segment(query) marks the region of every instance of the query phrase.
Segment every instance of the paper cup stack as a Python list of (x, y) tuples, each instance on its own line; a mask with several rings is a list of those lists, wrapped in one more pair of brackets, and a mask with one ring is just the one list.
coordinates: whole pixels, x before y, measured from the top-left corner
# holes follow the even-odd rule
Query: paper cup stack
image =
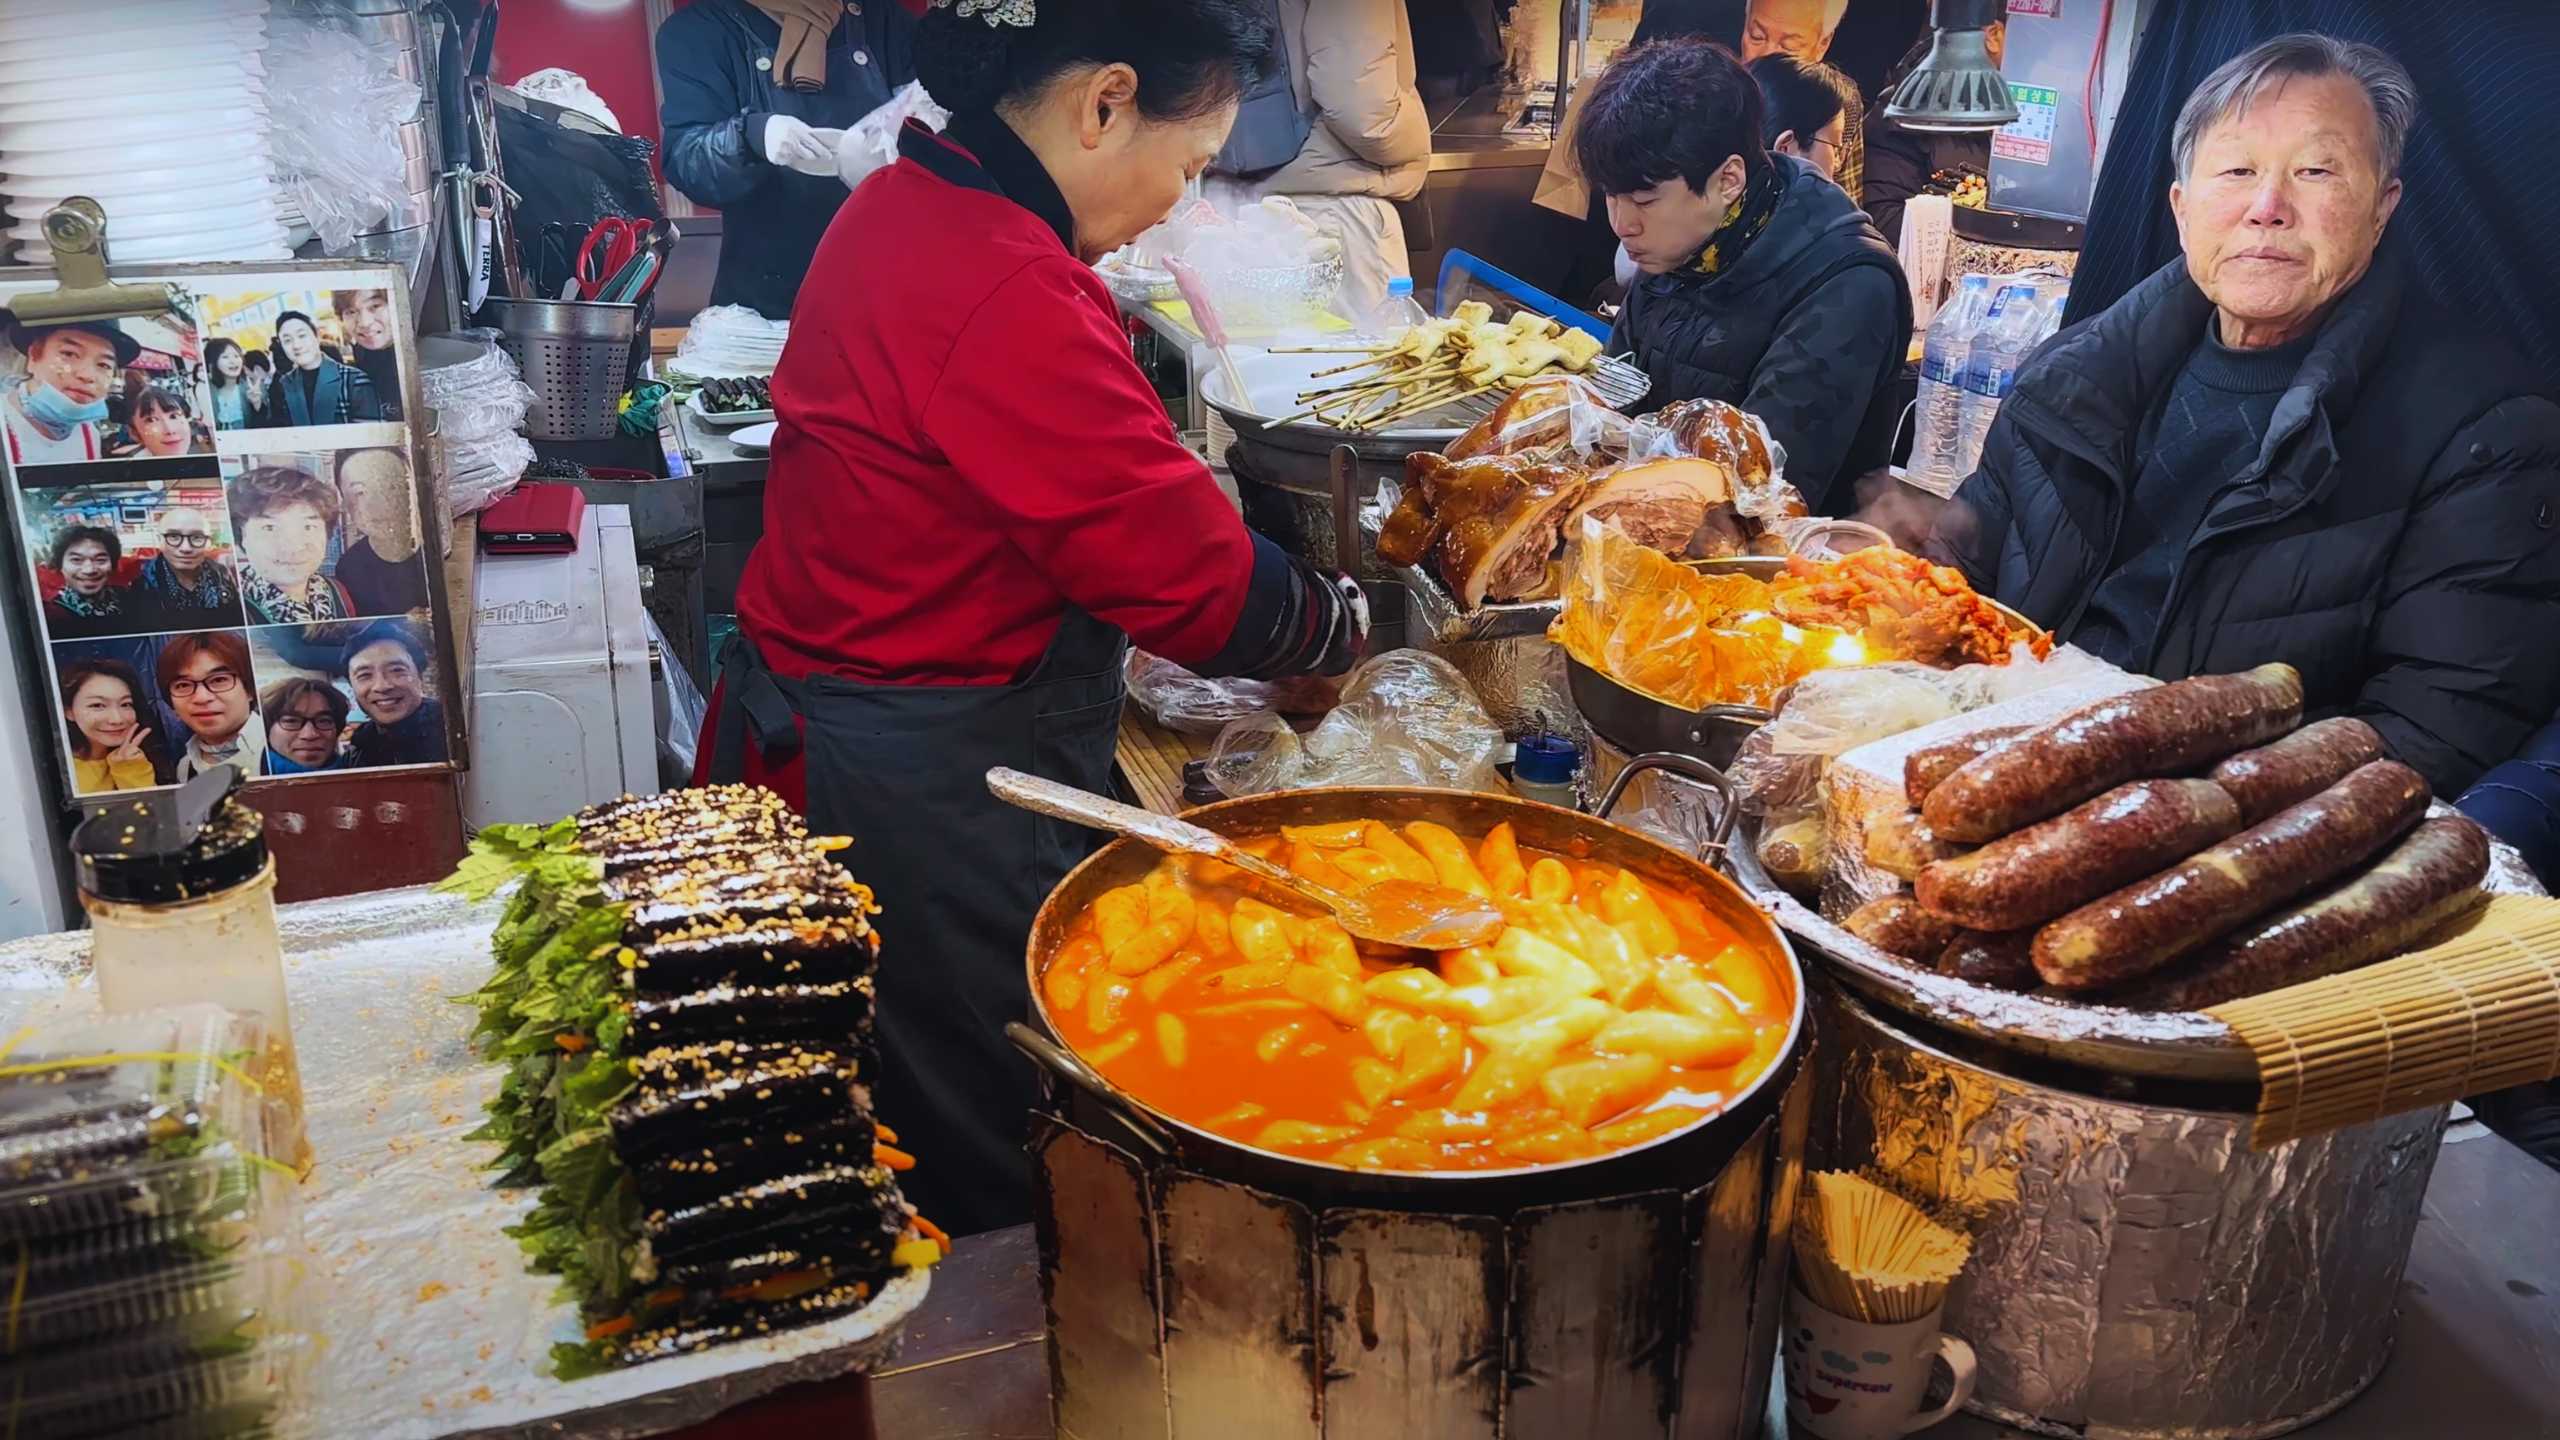
[(44, 213), (73, 195), (94, 197), (108, 214), (109, 258), (119, 264), (285, 259), (291, 253), (270, 151), (263, 61), (269, 0), (0, 0), (0, 195), (6, 195), (6, 243), (21, 262), (51, 263), (40, 227)]

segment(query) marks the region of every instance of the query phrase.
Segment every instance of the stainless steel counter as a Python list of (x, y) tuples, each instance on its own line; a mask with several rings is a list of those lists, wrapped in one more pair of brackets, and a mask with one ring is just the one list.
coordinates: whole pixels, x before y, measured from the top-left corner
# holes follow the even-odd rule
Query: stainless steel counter
[[(2371, 1390), (2336, 1416), (2298, 1433), (2307, 1440), (2400, 1440), (2429, 1435), (2454, 1440), (2545, 1440), (2560, 1436), (2560, 1246), (2550, 1239), (2560, 1208), (2560, 1176), (2477, 1126), (2454, 1131), (2437, 1166), (2402, 1293), (2399, 1351)], [(1042, 1306), (1031, 1230), (1023, 1227), (965, 1240), (937, 1276), (929, 1304), (911, 1329), (898, 1365), (871, 1381), (877, 1435), (898, 1440), (1046, 1440), (1050, 1435)], [(1965, 1416), (1928, 1433), (1940, 1440), (2006, 1440), (2021, 1433)], [(1785, 1420), (1773, 1405), (1770, 1440), (1785, 1440)]]
[(729, 440), (734, 431), (703, 423), (681, 405), (670, 405), (661, 433), (670, 452), (670, 471), (680, 461), (688, 472), (700, 478), (703, 510), (703, 605), (706, 614), (733, 614), (736, 608), (735, 594), (749, 555), (762, 532), (767, 457), (764, 452), (741, 450)]
[(1496, 85), (1477, 92), (1435, 120), (1430, 168), (1433, 172), (1493, 168), (1543, 168), (1548, 158), (1552, 143), (1544, 130), (1520, 132), (1509, 127), (1521, 107)]

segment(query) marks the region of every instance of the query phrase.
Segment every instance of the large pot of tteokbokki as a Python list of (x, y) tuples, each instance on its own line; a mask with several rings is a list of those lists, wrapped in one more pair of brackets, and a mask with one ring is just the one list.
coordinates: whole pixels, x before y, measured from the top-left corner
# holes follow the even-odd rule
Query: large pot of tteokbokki
[(1653, 1433), (1718, 1440), (1758, 1433), (1786, 1261), (1786, 1231), (1806, 1124), (1804, 981), (1783, 935), (1732, 883), (1686, 855), (1593, 817), (1486, 793), (1368, 788), (1285, 792), (1210, 805), (1185, 817), (1341, 893), (1398, 877), (1492, 898), (1506, 923), (1490, 942), (1445, 954), (1373, 948), (1220, 863), (1117, 840), (1062, 881), (1037, 917), (1027, 955), (1039, 1030), (1016, 1033), (1053, 1078), (1032, 1137), (1059, 1434), (1248, 1432), (1309, 1438)]

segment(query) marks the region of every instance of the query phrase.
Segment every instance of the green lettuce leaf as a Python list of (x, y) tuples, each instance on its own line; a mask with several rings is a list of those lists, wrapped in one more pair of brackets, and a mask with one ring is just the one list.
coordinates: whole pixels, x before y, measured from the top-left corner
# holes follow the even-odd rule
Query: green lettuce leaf
[(453, 875), (436, 884), (437, 892), (459, 894), (475, 902), (491, 898), (508, 884), (527, 875), (541, 859), (575, 853), (577, 829), (574, 818), (566, 818), (546, 826), (508, 824), (486, 827), (473, 836), (467, 856)]

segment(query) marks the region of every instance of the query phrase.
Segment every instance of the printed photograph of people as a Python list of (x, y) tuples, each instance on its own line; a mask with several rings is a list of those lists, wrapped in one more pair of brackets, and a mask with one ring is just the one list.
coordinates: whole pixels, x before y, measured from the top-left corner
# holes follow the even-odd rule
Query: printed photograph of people
[(37, 575), (40, 592), (52, 587), (43, 602), (46, 630), (54, 639), (89, 638), (141, 632), (150, 629), (133, 600), (129, 579), (120, 577), (124, 561), (123, 544), (113, 530), (74, 522), (54, 529)]
[(10, 462), (19, 467), (97, 461), (120, 455), (172, 456), (211, 446), (188, 401), (202, 372), (194, 322), (183, 313), (61, 324), (25, 324), (10, 309), (0, 309), (0, 328), (9, 344), (0, 354), (0, 438)]
[(364, 720), (349, 733), (346, 748), (355, 765), (368, 767), (438, 763), (449, 755), (442, 703), (428, 692), (433, 669), (422, 627), (408, 620), (381, 620), (368, 623), (345, 643), (342, 670)]
[(350, 762), (339, 745), (347, 730), (351, 704), (346, 694), (326, 680), (312, 676), (296, 675), (269, 684), (260, 696), (260, 710), (269, 738), (265, 772), (270, 775), (306, 774), (341, 768)]
[(252, 624), (302, 624), (351, 618), (358, 614), (348, 593), (329, 572), (341, 543), (338, 528), (341, 503), (338, 488), (323, 476), (328, 456), (296, 454), (225, 462), (229, 509), (237, 545), (239, 582)]
[(396, 327), (393, 295), (387, 288), (335, 290), (332, 307), (340, 329), (350, 348), (345, 358), (365, 375), (381, 405), (381, 419), (397, 421), (403, 418), (402, 400), (403, 392), (396, 349)]
[(238, 631), (205, 631), (158, 637), (153, 669), (160, 699), (175, 715), (184, 733), (172, 770), (173, 783), (182, 783), (222, 763), (232, 763), (250, 775), (260, 774), (267, 743), (263, 721), (257, 712), (248, 639)]
[(123, 641), (71, 643), (53, 647), (60, 711), (77, 796), (166, 786), (173, 772), (168, 723), (144, 674), (155, 664), (160, 641), (154, 637), (137, 637)]
[(265, 351), (246, 349), (236, 340), (216, 337), (205, 342), (205, 365), (212, 421), (218, 430), (235, 431), (269, 426), (268, 408), (273, 366)]
[[(206, 295), (200, 302), (208, 351), (224, 340), (240, 350), (238, 426), (222, 421), (222, 430), (295, 428), (397, 420), (401, 414), (397, 389), (378, 386), (366, 366), (397, 380), (396, 354), (388, 347), (393, 317), (357, 297), (375, 292), (313, 290)], [(351, 329), (386, 341), (374, 359)], [(260, 396), (255, 357), (262, 354), (271, 374)], [(218, 392), (213, 403), (221, 413), (228, 404)], [(229, 365), (225, 355), (215, 369), (217, 374)], [(350, 298), (342, 312), (340, 294)]]
[(166, 458), (213, 453), (211, 433), (194, 414), (185, 394), (168, 386), (140, 379), (136, 372), (128, 371), (126, 393), (109, 406), (116, 425), (108, 453), (118, 459)]
[(224, 494), (217, 473), (195, 481), (84, 486), (69, 490), (30, 493), (25, 499), (31, 528), (44, 539), (36, 555), (36, 578), (49, 632), (55, 640), (240, 625), (243, 617), (239, 588), (229, 566), (230, 534)]
[(338, 452), (334, 469), (341, 498), (345, 544), (333, 573), (359, 616), (390, 616), (425, 611), (430, 604), (416, 521), (417, 499), (406, 454), (399, 449), (373, 448)]
[(267, 627), (252, 631), (253, 663), (264, 684), (258, 704), (268, 743), (264, 773), (281, 776), (330, 770), (441, 763), (449, 754), (442, 702), (433, 695), (433, 665), (425, 625), (407, 620), (377, 620), (347, 624)]

